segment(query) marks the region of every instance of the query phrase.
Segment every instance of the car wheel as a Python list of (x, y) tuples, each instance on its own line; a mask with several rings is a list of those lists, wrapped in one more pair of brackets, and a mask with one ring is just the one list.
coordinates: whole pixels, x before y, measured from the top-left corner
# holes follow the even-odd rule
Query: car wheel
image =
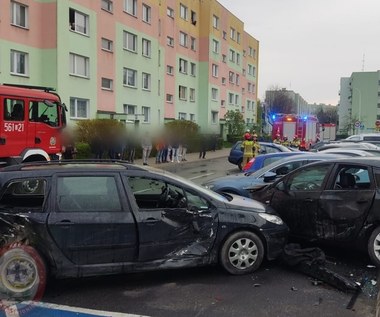
[(220, 256), (220, 261), (224, 269), (228, 272), (234, 275), (239, 275), (251, 273), (258, 269), (262, 262), (264, 257), (264, 247), (262, 242), (256, 234), (248, 231), (242, 231), (233, 234), (226, 240), (221, 249)]
[(12, 300), (38, 300), (42, 298), (46, 284), (46, 267), (44, 261), (35, 249), (31, 246), (19, 245), (15, 245), (3, 249), (0, 254), (0, 294)]
[(377, 227), (372, 233), (368, 241), (368, 253), (371, 260), (376, 266), (380, 267), (380, 227)]
[(240, 171), (241, 171), (243, 167), (242, 164), (242, 160), (239, 160), (237, 164), (238, 167)]

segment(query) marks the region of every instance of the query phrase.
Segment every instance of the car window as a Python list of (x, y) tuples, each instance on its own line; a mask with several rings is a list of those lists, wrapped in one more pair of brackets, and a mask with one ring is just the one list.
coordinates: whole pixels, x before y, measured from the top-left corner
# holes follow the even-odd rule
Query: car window
[(299, 161), (295, 162), (292, 162), (283, 164), (269, 171), (275, 173), (278, 175), (285, 175), (303, 165), (305, 161)]
[(19, 212), (24, 210), (29, 212), (33, 211), (37, 212), (42, 211), (42, 207), (45, 200), (46, 186), (46, 180), (37, 178), (26, 178), (12, 181), (6, 185), (6, 188), (0, 200), (0, 207), (5, 208), (8, 210), (14, 210)]
[(276, 156), (274, 157), (266, 158), (263, 163), (263, 166), (266, 166), (272, 163), (281, 159), (283, 157), (277, 156)]
[(59, 177), (57, 180), (57, 201), (59, 210), (63, 212), (69, 212), (73, 211), (84, 212), (116, 211), (121, 211), (121, 204), (116, 182), (115, 178), (111, 176), (68, 176), (66, 177)]
[(291, 191), (308, 191), (321, 190), (323, 182), (327, 175), (330, 169), (330, 165), (326, 164), (327, 165), (322, 165), (306, 167), (292, 175), (288, 180), (286, 184), (287, 188)]
[(264, 146), (265, 150), (265, 153), (274, 153), (281, 152), (276, 148), (268, 146)]
[(333, 189), (337, 190), (358, 189), (368, 189), (372, 187), (370, 181), (369, 172), (367, 166), (353, 166), (341, 164), (338, 168), (336, 173), (333, 185)]

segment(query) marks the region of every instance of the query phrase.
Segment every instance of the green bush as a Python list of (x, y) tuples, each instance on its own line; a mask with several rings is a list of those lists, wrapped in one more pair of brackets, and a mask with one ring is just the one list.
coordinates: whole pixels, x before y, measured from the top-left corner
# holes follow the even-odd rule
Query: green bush
[(92, 156), (91, 149), (89, 144), (84, 142), (79, 142), (75, 145), (77, 153), (76, 154), (76, 159), (90, 159)]

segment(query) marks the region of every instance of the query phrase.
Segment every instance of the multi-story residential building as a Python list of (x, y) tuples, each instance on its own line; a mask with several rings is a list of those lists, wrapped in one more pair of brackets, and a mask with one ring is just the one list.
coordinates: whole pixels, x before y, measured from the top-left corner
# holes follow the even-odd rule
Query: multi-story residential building
[(306, 115), (310, 114), (310, 111), (308, 102), (304, 100), (302, 96), (292, 90), (288, 90), (285, 88), (282, 89), (268, 90), (265, 93), (265, 103), (267, 106), (268, 110), (272, 109), (274, 107), (274, 103), (279, 96), (283, 95), (287, 97), (291, 102), (291, 109), (290, 113), (301, 115)]
[(349, 78), (341, 78), (340, 83), (340, 99), (338, 111), (339, 119), (339, 133), (346, 133), (350, 134), (374, 132), (379, 130), (380, 124), (380, 71), (375, 71), (371, 72), (353, 72)]
[(0, 15), (0, 82), (54, 87), (69, 108), (68, 118), (71, 125), (80, 119), (113, 118), (144, 130), (159, 129), (165, 122), (175, 119), (184, 119), (196, 122), (204, 133), (220, 133), (223, 129), (225, 112), (237, 109), (242, 112), (248, 125), (256, 122), (259, 42), (244, 30), (244, 23), (215, 0), (204, 1), (198, 0), (63, 0), (3, 0)]

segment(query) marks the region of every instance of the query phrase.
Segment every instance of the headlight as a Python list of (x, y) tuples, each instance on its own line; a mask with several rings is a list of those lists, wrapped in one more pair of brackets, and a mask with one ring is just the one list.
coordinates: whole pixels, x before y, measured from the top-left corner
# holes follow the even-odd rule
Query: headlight
[(279, 217), (278, 216), (265, 213), (259, 213), (258, 215), (262, 218), (269, 222), (279, 225), (282, 225), (283, 223), (282, 219)]

